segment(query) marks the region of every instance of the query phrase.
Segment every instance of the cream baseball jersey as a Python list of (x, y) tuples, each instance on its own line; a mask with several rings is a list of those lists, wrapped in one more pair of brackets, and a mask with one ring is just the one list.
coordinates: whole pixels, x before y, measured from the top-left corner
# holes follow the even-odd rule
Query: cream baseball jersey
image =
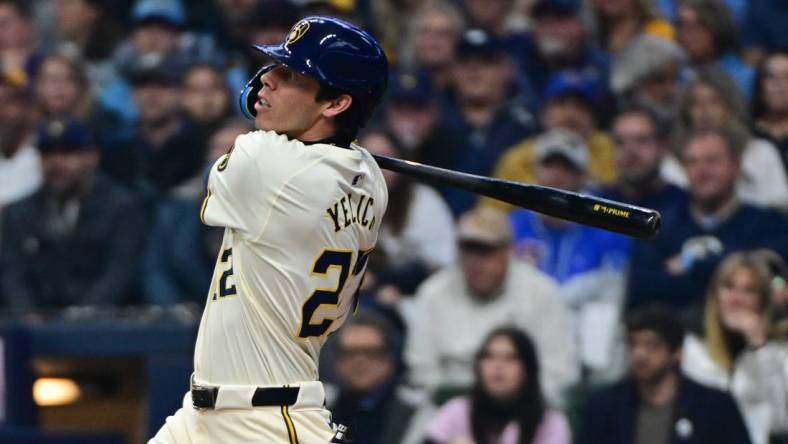
[(356, 307), (358, 289), (365, 269), (367, 257), (375, 245), (388, 198), (386, 186), (379, 168), (369, 153), (354, 144), (348, 149), (320, 143), (308, 145), (270, 131), (256, 131), (238, 137), (232, 150), (215, 164), (210, 171), (207, 194), (200, 212), (206, 225), (226, 227), (199, 330), (195, 353), (195, 381), (207, 384), (280, 385), (317, 380), (319, 352), (328, 335), (339, 327)]

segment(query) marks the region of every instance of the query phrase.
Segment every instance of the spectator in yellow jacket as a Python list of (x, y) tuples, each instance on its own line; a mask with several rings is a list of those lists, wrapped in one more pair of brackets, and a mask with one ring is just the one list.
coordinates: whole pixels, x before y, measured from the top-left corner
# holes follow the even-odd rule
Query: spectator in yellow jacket
[[(616, 179), (612, 142), (609, 136), (597, 127), (594, 104), (599, 90), (595, 82), (576, 72), (556, 74), (546, 88), (544, 96), (544, 103), (541, 109), (539, 119), (544, 130), (561, 129), (572, 131), (583, 139), (589, 149), (588, 180), (590, 186), (612, 184)], [(535, 182), (534, 169), (536, 162), (534, 154), (536, 136), (524, 140), (510, 148), (502, 155), (494, 170), (495, 177), (521, 182)], [(494, 206), (501, 209), (508, 210), (512, 208), (509, 204), (486, 198), (481, 201), (483, 205)]]

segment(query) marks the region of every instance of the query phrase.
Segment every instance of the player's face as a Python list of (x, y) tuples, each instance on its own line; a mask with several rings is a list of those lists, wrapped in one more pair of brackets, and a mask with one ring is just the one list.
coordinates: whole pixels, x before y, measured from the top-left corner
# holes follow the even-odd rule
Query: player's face
[(633, 378), (641, 384), (652, 385), (660, 381), (669, 373), (675, 371), (680, 358), (680, 352), (671, 352), (667, 344), (654, 330), (637, 330), (629, 333), (628, 344), (630, 359), (630, 365)]
[(688, 176), (690, 192), (694, 200), (702, 204), (724, 203), (734, 192), (735, 182), (739, 173), (739, 163), (733, 159), (726, 146), (726, 142), (719, 136), (711, 134), (692, 139), (685, 149), (684, 158), (684, 165)]
[(525, 382), (526, 376), (526, 369), (519, 357), (514, 346), (509, 338), (501, 335), (493, 338), (486, 346), (479, 363), (479, 374), (482, 386), (488, 395), (496, 399), (508, 399), (517, 394)]
[(258, 129), (274, 131), (286, 135), (292, 139), (297, 139), (312, 128), (316, 126), (326, 106), (325, 102), (317, 102), (316, 97), (320, 88), (316, 80), (300, 74), (282, 65), (280, 65), (260, 76), (264, 86), (258, 95), (258, 100), (254, 106), (256, 112), (255, 125)]
[(385, 347), (385, 341), (382, 334), (379, 330), (368, 326), (358, 325), (347, 327), (342, 331), (338, 342), (336, 363), (338, 372), (344, 386), (351, 391), (357, 393), (368, 393), (383, 384), (393, 373), (394, 368), (391, 356)]

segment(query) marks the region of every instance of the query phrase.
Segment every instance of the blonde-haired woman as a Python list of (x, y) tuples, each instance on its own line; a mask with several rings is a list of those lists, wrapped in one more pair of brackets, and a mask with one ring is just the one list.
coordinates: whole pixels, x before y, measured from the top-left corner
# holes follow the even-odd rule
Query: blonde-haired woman
[(685, 340), (682, 368), (688, 376), (702, 383), (725, 390), (729, 390), (737, 401), (746, 420), (753, 444), (767, 444), (770, 437), (788, 433), (788, 342), (773, 338), (770, 319), (771, 276), (759, 256), (748, 251), (729, 255), (718, 267), (709, 285), (704, 315), (704, 339), (691, 334)]

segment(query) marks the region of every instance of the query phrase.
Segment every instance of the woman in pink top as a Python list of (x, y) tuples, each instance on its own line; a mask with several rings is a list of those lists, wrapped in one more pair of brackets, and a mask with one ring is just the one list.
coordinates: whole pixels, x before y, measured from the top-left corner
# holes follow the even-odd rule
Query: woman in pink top
[(548, 409), (545, 403), (540, 384), (538, 363), (535, 348), (531, 339), (520, 329), (505, 327), (493, 331), (485, 340), (475, 359), (476, 383), (469, 395), (452, 399), (443, 406), (429, 427), (427, 444), (567, 444), (571, 442), (571, 435), (567, 421), (562, 413)]

